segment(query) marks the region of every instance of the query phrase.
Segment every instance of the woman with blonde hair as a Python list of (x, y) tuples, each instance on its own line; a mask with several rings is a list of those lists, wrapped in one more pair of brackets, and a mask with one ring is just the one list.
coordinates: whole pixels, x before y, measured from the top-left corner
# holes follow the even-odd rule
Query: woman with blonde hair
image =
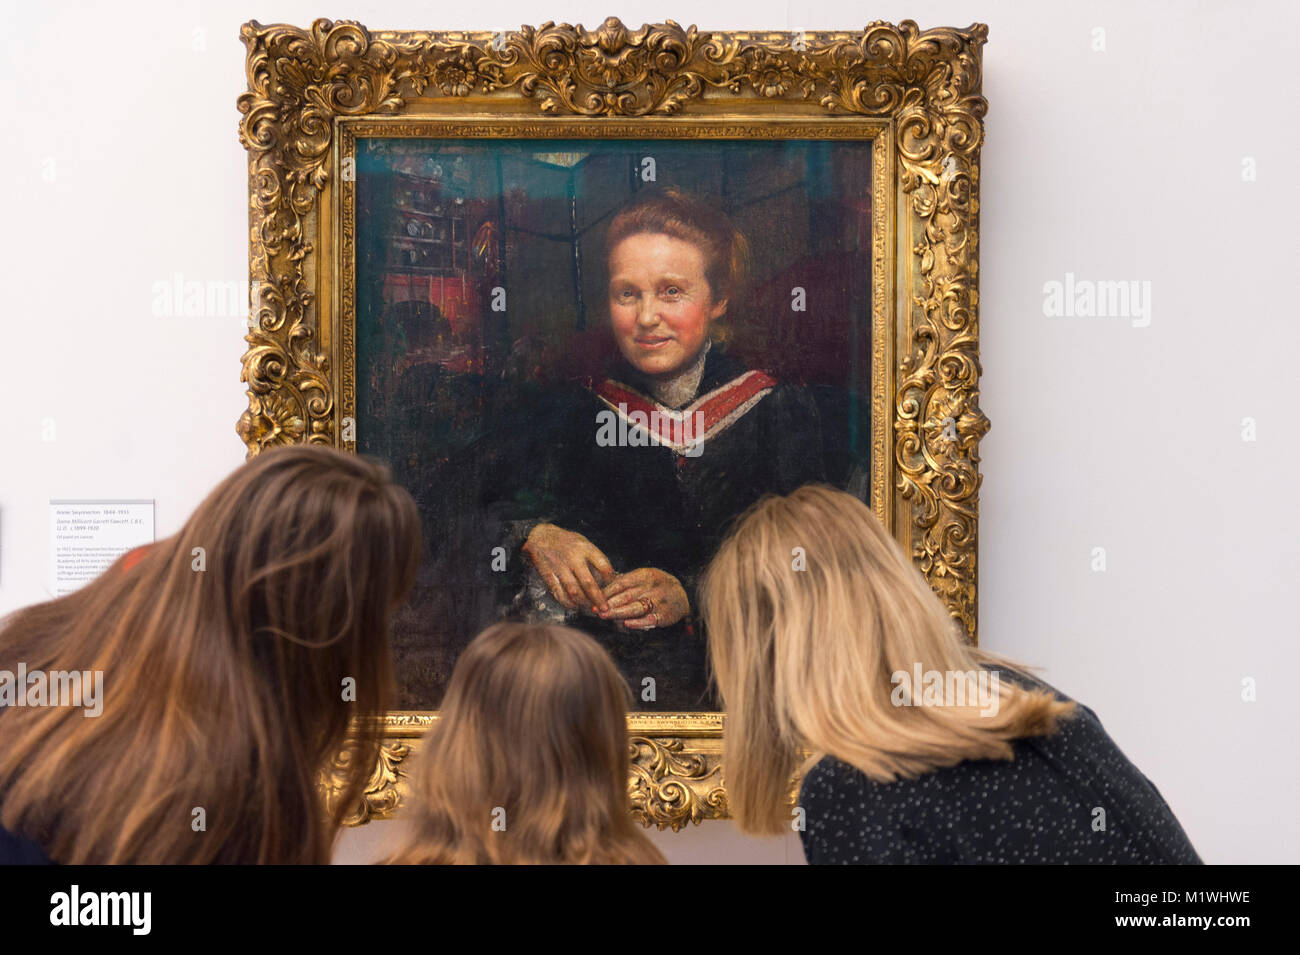
[(480, 633), (458, 659), (436, 724), (413, 772), (416, 792), (410, 812), (413, 826), (409, 841), (387, 862), (403, 864), (662, 864), (666, 861), (646, 835), (637, 828), (629, 811), (627, 785), (630, 766), (626, 720), (628, 686), (609, 657), (591, 637), (564, 626), (501, 622)]
[[(703, 577), (700, 599), (715, 675), (726, 713), (724, 772), (730, 808), (743, 832), (775, 835), (795, 823), (810, 863), (1195, 863), (1199, 858), (1162, 796), (1107, 736), (1095, 714), (1010, 663), (964, 642), (941, 601), (866, 505), (854, 496), (825, 485), (809, 484), (784, 497), (767, 495), (738, 519)], [(791, 785), (805, 751), (809, 756), (797, 806), (790, 805)]]
[[(61, 863), (327, 863), (342, 817), (360, 796), (378, 758), (378, 723), (393, 693), (387, 622), (412, 585), (421, 547), (418, 514), (410, 496), (375, 461), (317, 446), (295, 446), (266, 451), (231, 474), (201, 503), (179, 533), (126, 556), (77, 592), (15, 612), (0, 627), (0, 672), (100, 674), (103, 691), (95, 711), (72, 706), (7, 706), (0, 710), (0, 849), (16, 861), (52, 860)], [(335, 810), (327, 814), (318, 786), (319, 776), (339, 754), (353, 720), (358, 734)]]

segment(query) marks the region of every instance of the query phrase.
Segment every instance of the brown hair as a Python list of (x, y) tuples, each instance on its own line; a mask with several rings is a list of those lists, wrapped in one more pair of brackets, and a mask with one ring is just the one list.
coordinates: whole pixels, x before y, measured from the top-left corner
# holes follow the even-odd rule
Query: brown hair
[[(52, 670), (102, 670), (104, 686), (103, 714), (93, 719), (70, 707), (9, 708), (0, 714), (0, 823), (38, 842), (53, 860), (65, 863), (325, 863), (341, 818), (359, 797), (378, 758), (377, 723), (393, 693), (386, 624), (412, 585), (420, 551), (419, 515), (410, 496), (374, 461), (318, 446), (301, 445), (266, 451), (232, 473), (208, 495), (178, 533), (151, 546), (137, 565), (127, 569), (125, 557), (74, 594), (17, 611), (0, 628), (0, 667)], [(328, 820), (317, 789), (319, 773), (337, 756), (354, 717), (360, 732), (335, 811)], [(353, 702), (344, 691), (347, 678), (356, 682)]]
[(859, 498), (824, 484), (808, 484), (785, 496), (766, 495), (736, 521), (702, 578), (700, 594), (715, 678), (725, 706), (725, 772), (729, 807), (743, 832), (778, 835), (790, 822), (791, 777), (800, 771), (801, 750), (813, 751), (805, 767), (827, 754), (856, 767), (875, 781), (909, 778), (968, 759), (1012, 759), (1012, 739), (1054, 732), (1058, 719), (1072, 714), (1075, 707), (1045, 690), (1022, 689), (1010, 680), (995, 682), (991, 715), (974, 705), (897, 705), (894, 674), (913, 672), (914, 667), (960, 678), (964, 701), (971, 698), (979, 669), (986, 663), (1014, 664), (964, 643), (943, 603), (873, 513)]
[(627, 787), (630, 764), (626, 719), (629, 688), (607, 653), (589, 636), (568, 627), (501, 622), (481, 632), (457, 660), (440, 714), (413, 769), (416, 798), (412, 810), (414, 829), (408, 843), (387, 862), (423, 864), (661, 864), (666, 861), (630, 816)]
[(748, 272), (750, 251), (746, 238), (721, 209), (699, 198), (675, 188), (658, 189), (652, 188), (639, 193), (619, 210), (612, 219), (605, 240), (606, 249), (611, 252), (623, 239), (642, 234), (661, 234), (690, 243), (701, 250), (706, 263), (705, 272), (714, 301), (734, 300), (742, 291)]

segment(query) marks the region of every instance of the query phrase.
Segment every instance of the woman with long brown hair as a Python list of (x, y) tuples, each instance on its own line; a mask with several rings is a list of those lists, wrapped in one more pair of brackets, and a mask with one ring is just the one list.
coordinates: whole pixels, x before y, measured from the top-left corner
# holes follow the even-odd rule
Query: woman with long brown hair
[(663, 864), (665, 860), (646, 835), (638, 830), (629, 812), (627, 786), (630, 765), (626, 719), (629, 688), (606, 652), (590, 636), (563, 626), (501, 622), (481, 632), (458, 659), (439, 716), (413, 772), (416, 793), (410, 810), (413, 828), (406, 845), (386, 861), (403, 864)]
[[(409, 495), (375, 461), (317, 446), (293, 446), (265, 452), (238, 469), (213, 490), (177, 534), (151, 545), (133, 565), (126, 556), (74, 594), (17, 611), (0, 627), (0, 671), (101, 673), (103, 694), (99, 716), (66, 706), (10, 706), (0, 711), (0, 825), (59, 863), (327, 863), (340, 820), (362, 791), (378, 754), (377, 722), (392, 694), (387, 622), (412, 585), (421, 547), (417, 510)], [(320, 775), (337, 755), (354, 720), (359, 735), (334, 812), (328, 815), (317, 790)]]
[[(867, 506), (849, 493), (812, 483), (784, 497), (766, 496), (739, 518), (706, 572), (700, 594), (714, 671), (726, 711), (724, 764), (729, 805), (741, 830), (761, 835), (800, 829), (808, 862), (1069, 862), (1200, 862), (1199, 858), (1162, 796), (1107, 736), (1095, 714), (1002, 658), (964, 643), (942, 602)], [(805, 751), (810, 754), (797, 806), (790, 805), (791, 783)]]

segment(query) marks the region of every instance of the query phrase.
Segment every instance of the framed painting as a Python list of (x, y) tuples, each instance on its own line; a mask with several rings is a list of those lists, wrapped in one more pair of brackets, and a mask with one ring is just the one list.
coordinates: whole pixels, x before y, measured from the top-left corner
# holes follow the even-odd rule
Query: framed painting
[[(354, 823), (395, 813), (405, 790), (402, 764), (432, 724), (457, 655), (480, 629), (501, 618), (563, 622), (592, 634), (612, 654), (638, 702), (629, 717), (630, 808), (644, 823), (673, 828), (726, 814), (720, 711), (711, 690), (693, 586), (733, 519), (761, 496), (821, 480), (861, 496), (903, 544), (971, 640), (976, 640), (978, 443), (989, 426), (978, 405), (978, 189), (983, 114), (979, 61), (986, 28), (920, 30), (912, 21), (840, 33), (705, 32), (668, 22), (631, 30), (612, 17), (595, 30), (551, 23), (507, 33), (371, 31), (355, 23), (318, 20), (308, 29), (246, 23), (248, 91), (239, 98), (241, 141), (249, 153), (251, 311), (243, 373), (249, 404), (237, 427), (251, 455), (283, 442), (320, 442), (382, 458), (419, 503), (428, 550), (415, 591), (391, 634), (401, 696), (370, 789), (350, 814)], [(603, 569), (637, 575), (639, 599), (611, 615), (591, 604)], [(591, 555), (591, 580), (576, 579), (553, 554), (577, 545)]]

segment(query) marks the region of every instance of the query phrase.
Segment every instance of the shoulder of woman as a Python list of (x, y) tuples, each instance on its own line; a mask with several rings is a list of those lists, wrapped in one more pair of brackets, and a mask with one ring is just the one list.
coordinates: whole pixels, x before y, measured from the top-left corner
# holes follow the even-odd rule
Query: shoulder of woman
[(0, 865), (50, 865), (54, 864), (45, 854), (39, 845), (27, 838), (0, 826)]
[(1074, 703), (1077, 710), (1075, 722), (1082, 721), (1090, 726), (1093, 731), (1104, 732), (1099, 717), (1091, 708), (1065, 694), (1054, 686), (1024, 670), (999, 663), (986, 663), (985, 668), (997, 674), (999, 679), (1006, 680), (1024, 688), (1049, 692), (1062, 702)]
[(800, 784), (800, 800), (829, 796), (846, 791), (851, 791), (858, 794), (879, 792), (885, 784), (873, 780), (859, 769), (830, 755), (824, 757), (808, 770)]
[(771, 396), (787, 406), (815, 410), (816, 403), (810, 390), (805, 386), (789, 381), (777, 380), (772, 389)]
[(750, 393), (767, 392), (758, 406), (769, 412), (789, 412), (801, 415), (816, 413), (816, 404), (810, 391), (802, 385), (786, 380), (766, 369), (760, 368), (748, 368), (739, 365), (726, 369), (726, 376), (717, 380), (709, 387), (700, 387), (701, 394), (722, 388), (742, 386)]
[(984, 668), (997, 675), (1001, 679), (1027, 689), (1047, 691), (1064, 701), (1071, 702), (1070, 698), (1044, 680), (1036, 676), (1024, 669), (999, 662), (983, 663)]
[[(822, 424), (819, 408), (811, 393), (805, 387), (779, 381), (756, 407), (769, 427), (781, 438), (780, 447), (789, 451), (800, 448), (799, 453), (811, 448), (815, 442), (820, 441)], [(805, 483), (810, 480), (824, 480), (824, 474), (820, 477), (804, 475), (798, 483)]]

